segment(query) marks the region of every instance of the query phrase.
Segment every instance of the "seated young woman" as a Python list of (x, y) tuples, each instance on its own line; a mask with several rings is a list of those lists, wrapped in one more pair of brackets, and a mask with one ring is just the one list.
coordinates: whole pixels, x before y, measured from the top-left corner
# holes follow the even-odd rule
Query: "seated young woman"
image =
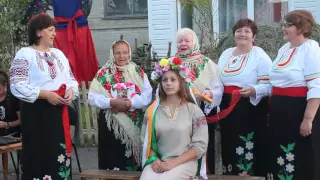
[(196, 103), (189, 86), (195, 78), (190, 72), (187, 66), (182, 65), (181, 59), (177, 57), (171, 60), (163, 59), (158, 63), (156, 63), (154, 72), (152, 72), (151, 79), (159, 84), (156, 96), (156, 101), (147, 109), (142, 127), (142, 132), (141, 136), (143, 144), (143, 155), (142, 164), (144, 168), (140, 179), (143, 180), (184, 180), (195, 176), (199, 173), (206, 178), (205, 162), (204, 155), (206, 154), (208, 143), (208, 128), (206, 119), (204, 114)]

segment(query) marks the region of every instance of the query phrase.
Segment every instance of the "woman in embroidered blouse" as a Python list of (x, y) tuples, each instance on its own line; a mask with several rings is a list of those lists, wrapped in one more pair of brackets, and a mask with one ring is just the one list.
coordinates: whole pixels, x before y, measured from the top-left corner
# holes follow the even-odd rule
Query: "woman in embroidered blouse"
[(141, 157), (141, 151), (140, 130), (143, 119), (143, 114), (142, 109), (147, 107), (150, 103), (152, 99), (152, 89), (147, 76), (144, 72), (141, 67), (137, 66), (131, 59), (131, 49), (129, 43), (123, 40), (119, 40), (113, 44), (110, 50), (110, 59), (98, 72), (91, 84), (89, 91), (88, 98), (91, 105), (100, 109), (98, 121), (98, 149), (99, 169), (120, 170), (138, 170), (140, 165)]
[(160, 84), (156, 96), (156, 101), (150, 106), (145, 114), (144, 124), (142, 125), (141, 138), (143, 142), (143, 158), (142, 162), (144, 167), (140, 180), (184, 180), (192, 178), (197, 174), (198, 166), (200, 166), (200, 174), (204, 177), (206, 177), (204, 156), (208, 145), (208, 131), (206, 119), (201, 109), (196, 105), (191, 93), (191, 89), (187, 87), (186, 82), (190, 82), (189, 77), (193, 77), (188, 68), (182, 65), (181, 59), (176, 58), (171, 61), (163, 58), (156, 66), (151, 78)]
[(224, 93), (221, 104), (218, 118), (221, 118), (221, 140), (222, 154), (223, 174), (230, 175), (237, 175), (241, 173), (253, 175), (266, 176), (263, 157), (265, 156), (264, 148), (267, 119), (267, 98), (262, 98), (269, 95), (270, 88), (268, 74), (271, 67), (271, 60), (264, 50), (259, 47), (253, 45), (255, 39), (257, 34), (257, 27), (255, 22), (249, 19), (239, 19), (233, 27), (234, 40), (237, 46), (226, 50), (221, 54), (218, 64), (222, 81), (224, 85)]
[(270, 82), (272, 85), (272, 92), (270, 108), (270, 118), (269, 122), (270, 134), (270, 143), (268, 149), (269, 154), (268, 173), (268, 179), (273, 179), (320, 180), (320, 122), (319, 110), (320, 96), (320, 49), (319, 45), (316, 41), (308, 39), (311, 35), (314, 24), (314, 18), (310, 12), (303, 10), (296, 10), (288, 13), (285, 17), (282, 25), (283, 37), (288, 42), (279, 49), (277, 57), (274, 62), (270, 74)]
[[(220, 78), (217, 64), (207, 57), (201, 54), (197, 36), (194, 31), (188, 28), (181, 28), (177, 33), (177, 52), (178, 52), (176, 56), (181, 58), (184, 65), (188, 66), (192, 70), (196, 80), (191, 83), (191, 89), (196, 90), (202, 95), (200, 96), (196, 95), (197, 102), (206, 115), (209, 116), (216, 114), (216, 107), (220, 105), (221, 100), (223, 92), (223, 85)], [(209, 138), (208, 155), (207, 162), (210, 175), (215, 173), (215, 123), (210, 123), (212, 124), (208, 124), (209, 132)], [(203, 98), (205, 96), (213, 99), (212, 104)]]
[(69, 121), (67, 111), (67, 105), (70, 105), (78, 94), (78, 84), (75, 80), (70, 69), (68, 60), (60, 50), (51, 47), (55, 36), (55, 23), (49, 15), (43, 14), (39, 14), (30, 19), (28, 26), (28, 33), (29, 47), (25, 47), (19, 50), (11, 63), (10, 72), (10, 87), (13, 95), (22, 100), (21, 109), (21, 127), (23, 134), (22, 142), (23, 144), (22, 152), (23, 156), (22, 162), (23, 166), (23, 172), (22, 179), (71, 179), (71, 161), (72, 147), (70, 133)]

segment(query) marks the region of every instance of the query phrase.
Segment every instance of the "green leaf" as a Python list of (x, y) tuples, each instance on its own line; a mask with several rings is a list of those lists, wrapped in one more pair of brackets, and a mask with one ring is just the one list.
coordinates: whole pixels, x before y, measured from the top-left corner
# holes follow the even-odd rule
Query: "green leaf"
[(253, 163), (254, 162), (249, 162), (251, 163), (246, 164), (246, 171), (250, 171), (252, 169)]
[(61, 143), (60, 142), (60, 146), (64, 149), (66, 149), (66, 145)]
[(278, 175), (279, 179), (282, 180), (286, 180), (285, 176), (283, 175)]
[(66, 178), (67, 177), (65, 172), (61, 172), (57, 173), (62, 177), (60, 178)]
[(287, 175), (286, 180), (292, 180), (294, 176), (292, 175), (288, 176)]
[(133, 171), (133, 168), (128, 166), (129, 167), (124, 167), (129, 171)]
[(242, 164), (237, 164), (236, 166), (238, 167), (240, 171), (245, 171), (246, 169), (244, 165)]
[(280, 145), (281, 149), (286, 153), (288, 153), (288, 152), (287, 148), (282, 145)]
[(70, 168), (68, 168), (68, 169), (65, 174), (66, 174), (66, 177), (69, 177), (70, 175)]
[(249, 141), (253, 139), (254, 133), (255, 132), (252, 132), (247, 135), (247, 140)]
[(288, 146), (287, 151), (290, 152), (293, 150), (294, 150), (295, 144), (296, 143), (290, 143), (292, 144), (288, 144)]
[(138, 170), (138, 166), (136, 165), (137, 166), (133, 166), (132, 170), (133, 168), (133, 171), (137, 171)]
[(241, 139), (246, 142), (248, 141), (247, 138), (246, 138), (243, 136), (239, 136), (240, 138)]

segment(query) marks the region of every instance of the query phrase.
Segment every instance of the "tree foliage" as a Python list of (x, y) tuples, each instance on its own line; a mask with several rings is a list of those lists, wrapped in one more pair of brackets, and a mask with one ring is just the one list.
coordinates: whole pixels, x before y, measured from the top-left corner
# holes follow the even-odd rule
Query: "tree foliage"
[(0, 40), (0, 70), (7, 70), (9, 66), (11, 60), (15, 54), (17, 49), (22, 46), (26, 45), (26, 25), (22, 22), (25, 17), (26, 10), (28, 6), (29, 2), (28, 0), (0, 0), (0, 35), (1, 33)]

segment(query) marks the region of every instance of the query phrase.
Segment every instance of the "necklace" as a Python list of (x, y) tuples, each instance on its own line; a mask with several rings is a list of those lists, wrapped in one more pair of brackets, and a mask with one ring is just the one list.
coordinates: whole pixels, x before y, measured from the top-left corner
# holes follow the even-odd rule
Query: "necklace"
[(179, 112), (180, 106), (179, 104), (177, 107), (176, 105), (174, 112), (173, 117), (170, 111), (170, 106), (164, 106), (166, 113), (168, 116), (170, 122), (174, 122), (176, 120), (178, 112)]

